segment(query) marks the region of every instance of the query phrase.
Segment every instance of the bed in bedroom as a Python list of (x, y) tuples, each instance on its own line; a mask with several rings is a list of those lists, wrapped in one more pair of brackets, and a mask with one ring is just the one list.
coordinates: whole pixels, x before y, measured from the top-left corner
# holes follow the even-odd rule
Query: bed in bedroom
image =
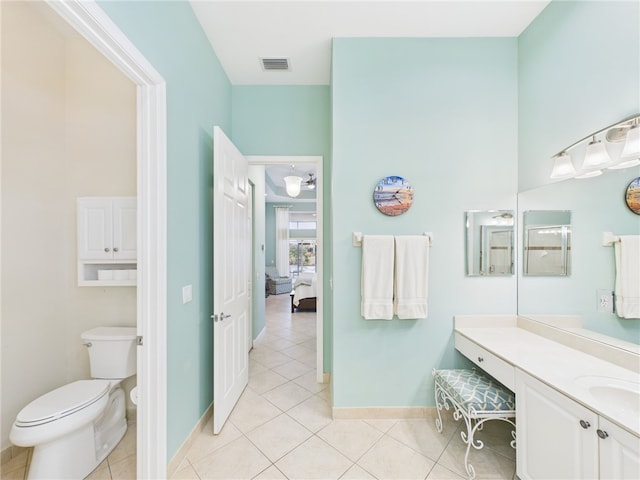
[(316, 311), (316, 274), (305, 274), (303, 273), (298, 276), (294, 282), (293, 289), (291, 293), (291, 313), (298, 311)]

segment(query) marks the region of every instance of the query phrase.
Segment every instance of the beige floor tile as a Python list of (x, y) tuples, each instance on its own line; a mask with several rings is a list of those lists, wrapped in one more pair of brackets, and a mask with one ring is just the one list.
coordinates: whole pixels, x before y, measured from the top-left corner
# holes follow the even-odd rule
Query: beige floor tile
[(333, 448), (317, 437), (313, 436), (279, 461), (275, 465), (283, 472), (287, 478), (294, 479), (318, 479), (325, 480), (338, 479), (352, 466), (352, 462)]
[(287, 477), (276, 467), (272, 465), (272, 466), (268, 468), (252, 479), (254, 480), (287, 480)]
[(266, 370), (258, 374), (252, 375), (249, 379), (248, 386), (254, 391), (259, 394), (262, 394), (272, 389), (289, 381), (289, 379), (277, 373), (273, 370)]
[[(106, 459), (98, 465), (84, 480), (111, 480), (111, 471), (110, 471), (108, 462)], [(3, 474), (2, 478), (5, 478)]]
[(375, 428), (385, 433), (396, 424), (400, 420), (396, 419), (365, 419), (364, 421)]
[(330, 388), (325, 388), (315, 395), (317, 396), (327, 403), (328, 405), (332, 405), (333, 404), (332, 393)]
[(515, 449), (511, 447), (510, 442), (514, 439), (511, 432), (515, 429), (512, 425), (505, 421), (497, 420), (493, 420), (484, 423), (482, 430), (479, 430), (474, 436), (483, 442), (486, 448), (489, 448), (507, 457), (515, 460), (516, 453)]
[(178, 469), (175, 474), (170, 478), (173, 480), (200, 480), (200, 478), (197, 474), (193, 467), (190, 464)]
[(108, 456), (109, 461), (113, 463), (117, 462), (131, 455), (136, 455), (137, 429), (136, 424), (129, 424), (124, 436)]
[(312, 436), (312, 432), (305, 428), (286, 414), (285, 413), (248, 433), (247, 436), (260, 450), (264, 454), (273, 462), (275, 462)]
[[(493, 450), (487, 448), (483, 448), (478, 450), (471, 447), (469, 455), (469, 462), (475, 470), (477, 479), (492, 479), (511, 480), (515, 471), (515, 461), (500, 454)], [(460, 437), (458, 432), (452, 438), (447, 447), (438, 461), (440, 465), (461, 475), (466, 476), (464, 461), (466, 446)]]
[(241, 397), (230, 415), (229, 419), (242, 433), (246, 433), (276, 417), (282, 413), (280, 409), (273, 405), (269, 401), (254, 393), (249, 389), (245, 389)]
[(274, 368), (273, 371), (282, 376), (290, 380), (294, 379), (312, 371), (312, 367), (308, 366), (308, 365), (297, 360), (293, 360), (284, 364)]
[(272, 351), (267, 353), (264, 349), (258, 351), (254, 348), (250, 353), (250, 360), (254, 361), (270, 369), (291, 361), (291, 357), (279, 352)]
[(194, 469), (200, 478), (229, 480), (234, 479), (250, 479), (269, 467), (271, 463), (246, 437), (242, 436), (234, 441), (197, 461), (192, 463)]
[(318, 393), (324, 389), (328, 388), (328, 384), (318, 383), (316, 377), (316, 371), (312, 371), (293, 380), (297, 384), (308, 390), (313, 393)]
[(443, 432), (439, 433), (436, 428), (435, 423), (430, 419), (413, 419), (411, 420), (399, 420), (387, 433), (388, 435), (422, 454), (433, 461), (437, 461), (440, 456), (445, 449), (451, 438), (457, 430), (458, 424), (450, 422), (443, 422)]
[(25, 449), (22, 452), (1, 465), (0, 468), (1, 478), (13, 479), (16, 478), (22, 479), (24, 476), (31, 449)]
[(436, 464), (427, 477), (427, 480), (465, 480), (466, 478), (459, 475), (448, 469), (444, 467), (439, 464)]
[(381, 438), (383, 433), (364, 422), (360, 420), (333, 420), (332, 422), (317, 433), (317, 435), (344, 455), (351, 460), (355, 462)]
[(406, 446), (389, 436), (385, 435), (356, 463), (377, 478), (388, 480), (395, 479), (411, 480), (409, 479), (424, 479), (430, 471), (434, 465), (434, 462), (412, 449)]
[(197, 435), (187, 453), (186, 458), (192, 463), (239, 438), (242, 434), (231, 421), (227, 421), (219, 434), (213, 436), (212, 422), (210, 421), (201, 432)]
[(296, 420), (309, 430), (315, 433), (327, 425), (332, 422), (332, 415), (331, 410), (328, 404), (318, 396), (313, 396), (290, 410), (286, 413)]
[(119, 480), (135, 480), (137, 476), (136, 455), (132, 455), (126, 458), (113, 462), (109, 461), (109, 468), (111, 472), (111, 478)]
[(306, 389), (290, 381), (271, 390), (262, 395), (264, 397), (280, 409), (285, 412), (290, 409), (311, 397), (313, 393)]
[(370, 474), (363, 469), (357, 464), (351, 467), (339, 480), (376, 480), (375, 477)]

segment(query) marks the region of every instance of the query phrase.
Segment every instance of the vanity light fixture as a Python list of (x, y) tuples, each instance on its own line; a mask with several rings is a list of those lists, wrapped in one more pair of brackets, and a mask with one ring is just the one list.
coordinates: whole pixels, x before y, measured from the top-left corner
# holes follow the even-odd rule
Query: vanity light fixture
[[(550, 178), (556, 180), (575, 178), (581, 179), (594, 177), (602, 174), (602, 168), (613, 169), (621, 169), (640, 165), (640, 114), (636, 114), (595, 132), (570, 145), (552, 157), (554, 164)], [(572, 162), (569, 151), (581, 145), (589, 140), (582, 166), (582, 172), (578, 174)], [(595, 137), (606, 132), (605, 141), (610, 144), (625, 141), (624, 148), (618, 158), (611, 159), (604, 142)]]
[(571, 161), (571, 157), (563, 151), (560, 155), (555, 158), (555, 161), (551, 176), (552, 179), (566, 179), (574, 177), (576, 175), (576, 171)]
[(284, 180), (287, 194), (291, 197), (296, 197), (300, 194), (302, 178), (295, 175), (295, 166), (291, 164), (291, 175), (284, 177)]

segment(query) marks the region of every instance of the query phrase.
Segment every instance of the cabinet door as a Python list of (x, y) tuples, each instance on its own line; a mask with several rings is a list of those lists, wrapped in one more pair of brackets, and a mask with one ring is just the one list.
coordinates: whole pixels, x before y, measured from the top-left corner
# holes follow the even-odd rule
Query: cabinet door
[(636, 480), (640, 478), (640, 438), (639, 438), (605, 419), (601, 417), (600, 419), (599, 428), (602, 432), (606, 432), (606, 437), (599, 440), (600, 456), (600, 478), (608, 480)]
[(136, 259), (137, 241), (137, 207), (135, 198), (113, 199), (113, 259)]
[(582, 406), (536, 379), (516, 369), (517, 474), (522, 479), (598, 479), (598, 438), (596, 434), (598, 418), (596, 414)]
[(104, 260), (113, 258), (112, 247), (112, 204), (110, 200), (99, 198), (78, 198), (78, 255), (80, 259)]

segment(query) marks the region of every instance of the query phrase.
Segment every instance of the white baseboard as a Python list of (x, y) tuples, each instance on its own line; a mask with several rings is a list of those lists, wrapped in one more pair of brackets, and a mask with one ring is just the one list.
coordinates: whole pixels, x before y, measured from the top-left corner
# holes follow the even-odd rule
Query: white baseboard
[(430, 418), (435, 417), (437, 410), (434, 405), (433, 407), (333, 407), (333, 419), (403, 419)]
[(255, 347), (256, 342), (257, 342), (265, 335), (266, 331), (266, 325), (256, 337), (253, 341), (252, 346)]
[(196, 438), (206, 425), (211, 419), (213, 412), (213, 404), (211, 404), (202, 416), (189, 435), (167, 465), (167, 478), (171, 478), (176, 472)]

